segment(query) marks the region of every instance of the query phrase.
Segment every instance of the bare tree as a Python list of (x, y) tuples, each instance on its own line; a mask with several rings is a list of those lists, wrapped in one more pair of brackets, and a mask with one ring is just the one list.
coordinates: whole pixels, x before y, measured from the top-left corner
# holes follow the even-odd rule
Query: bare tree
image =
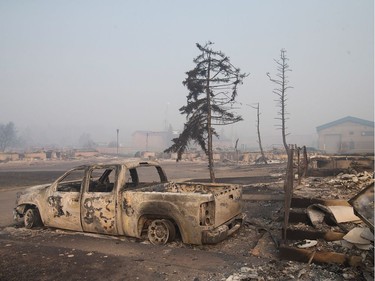
[(211, 48), (212, 42), (209, 42), (204, 45), (195, 44), (201, 53), (194, 60), (195, 68), (187, 72), (187, 78), (183, 81), (183, 85), (187, 87), (189, 91), (187, 98), (187, 105), (180, 108), (180, 113), (187, 115), (187, 121), (184, 125), (184, 129), (178, 138), (172, 139), (173, 145), (164, 151), (167, 152), (177, 152), (179, 160), (188, 147), (189, 143), (192, 141), (200, 145), (208, 157), (208, 164), (211, 182), (215, 182), (212, 138), (218, 135), (213, 126), (218, 125), (226, 125), (235, 123), (241, 121), (242, 117), (231, 112), (237, 93), (237, 87), (248, 74), (241, 73), (239, 68), (234, 67), (227, 56), (220, 51), (215, 51)]
[(9, 122), (8, 124), (4, 125), (5, 124), (0, 124), (0, 151), (3, 152), (4, 152), (6, 148), (14, 144), (16, 144), (15, 143), (17, 139), (17, 133), (13, 122)]
[(235, 143), (236, 158), (236, 163), (238, 166), (239, 160), (239, 154), (238, 145), (239, 139), (238, 137)]
[(268, 164), (264, 152), (262, 145), (261, 139), (260, 128), (260, 107), (258, 102), (257, 105), (258, 106), (250, 106), (257, 110), (257, 119), (256, 124), (257, 122), (257, 128), (258, 142), (261, 154), (262, 159), (265, 164)]
[(286, 110), (287, 93), (286, 95), (287, 90), (293, 88), (287, 84), (289, 84), (287, 73), (291, 71), (287, 62), (289, 60), (286, 56), (286, 49), (281, 49), (280, 53), (280, 57), (278, 60), (274, 59), (276, 63), (277, 67), (276, 79), (271, 77), (270, 73), (266, 73), (272, 83), (273, 82), (278, 86), (272, 92), (278, 96), (277, 102), (280, 110), (277, 114), (281, 117), (275, 118), (280, 120), (282, 123), (277, 126), (281, 127), (283, 144), (287, 154), (289, 155), (289, 147), (286, 140), (287, 133), (286, 120), (289, 119), (285, 116), (288, 114)]

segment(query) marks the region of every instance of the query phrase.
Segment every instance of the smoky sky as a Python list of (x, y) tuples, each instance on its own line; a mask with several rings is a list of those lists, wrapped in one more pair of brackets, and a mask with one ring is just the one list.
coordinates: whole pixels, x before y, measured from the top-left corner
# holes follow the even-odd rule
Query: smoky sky
[(186, 103), (187, 90), (182, 84), (187, 72), (194, 67), (193, 59), (199, 54), (196, 43), (215, 42), (213, 48), (226, 54), (234, 65), (249, 75), (239, 87), (236, 111), (243, 115), (243, 122), (217, 130), (230, 138), (256, 139), (256, 112), (250, 105), (260, 104), (262, 133), (265, 137), (279, 134), (276, 96), (271, 92), (275, 87), (265, 74), (277, 75), (275, 60), (279, 57), (281, 48), (286, 49), (291, 71), (288, 75), (289, 85), (287, 106), (288, 116), (287, 125), (290, 136), (306, 136), (314, 138), (317, 126), (348, 116), (374, 120), (374, 2), (369, 0), (263, 1), (195, 1), (0, 1), (0, 123), (14, 122), (19, 134), (39, 143), (75, 143), (82, 134), (89, 134), (97, 143), (114, 141), (119, 128), (121, 142), (127, 142), (135, 130), (162, 131), (171, 126), (176, 130), (182, 129), (185, 117), (180, 115), (178, 109)]

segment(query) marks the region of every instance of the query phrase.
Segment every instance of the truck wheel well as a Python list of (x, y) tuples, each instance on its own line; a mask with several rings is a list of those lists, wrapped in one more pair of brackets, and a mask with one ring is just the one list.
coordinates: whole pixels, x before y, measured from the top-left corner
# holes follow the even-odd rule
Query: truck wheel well
[(24, 212), (25, 212), (29, 209), (39, 209), (36, 205), (30, 204), (26, 204), (25, 207)]
[(28, 209), (37, 209), (37, 206), (32, 204), (24, 204), (19, 206), (18, 205), (17, 209), (20, 216), (22, 218)]

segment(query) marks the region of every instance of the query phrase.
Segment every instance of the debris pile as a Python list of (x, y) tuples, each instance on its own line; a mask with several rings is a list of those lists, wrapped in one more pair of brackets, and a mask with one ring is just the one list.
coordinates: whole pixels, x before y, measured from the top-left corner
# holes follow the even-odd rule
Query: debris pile
[(359, 192), (367, 186), (373, 183), (374, 179), (372, 174), (366, 171), (357, 174), (353, 169), (351, 174), (345, 173), (341, 173), (334, 177), (311, 177), (302, 179), (302, 183), (294, 188), (294, 196), (303, 197), (331, 199), (343, 199), (348, 200)]
[[(357, 173), (353, 170), (352, 173), (341, 173), (334, 177), (320, 178), (311, 178), (303, 179), (302, 184), (295, 188), (289, 215), (289, 224), (287, 228), (284, 242), (280, 247), (280, 255), (282, 259), (299, 261), (307, 263), (332, 264), (342, 267), (347, 271), (341, 275), (346, 280), (374, 280), (374, 228), (373, 223), (374, 213), (374, 180), (373, 175), (367, 172)], [(359, 199), (359, 194), (367, 194), (363, 196)], [(345, 268), (352, 266), (352, 270)], [(361, 268), (357, 272), (355, 268)]]
[(308, 265), (291, 261), (283, 261), (281, 262), (272, 262), (260, 266), (242, 267), (239, 271), (232, 274), (225, 279), (221, 279), (224, 281), (255, 281), (278, 280), (297, 280), (302, 281), (325, 280), (366, 280), (370, 281), (374, 280), (368, 272), (361, 272), (354, 268), (341, 268), (337, 266), (312, 264)]

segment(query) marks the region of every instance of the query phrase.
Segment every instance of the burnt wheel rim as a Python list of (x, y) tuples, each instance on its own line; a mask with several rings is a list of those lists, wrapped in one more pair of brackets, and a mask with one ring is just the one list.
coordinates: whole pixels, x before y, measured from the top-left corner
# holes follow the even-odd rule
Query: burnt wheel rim
[(155, 245), (162, 245), (167, 243), (169, 238), (170, 233), (168, 225), (165, 220), (154, 220), (150, 225), (148, 229), (148, 237), (151, 243)]
[(25, 214), (24, 220), (25, 226), (25, 227), (29, 227), (29, 228), (33, 226), (35, 218), (34, 219), (34, 214), (32, 210), (28, 210)]

